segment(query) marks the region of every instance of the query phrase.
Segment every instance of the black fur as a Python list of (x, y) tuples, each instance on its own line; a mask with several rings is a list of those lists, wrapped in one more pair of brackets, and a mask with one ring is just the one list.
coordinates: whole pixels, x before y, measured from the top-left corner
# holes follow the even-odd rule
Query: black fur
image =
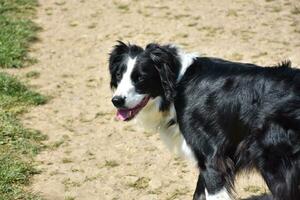
[(196, 156), (204, 178), (205, 186), (209, 193), (216, 193), (223, 185), (230, 191), (233, 185), (235, 173), (241, 169), (255, 167), (260, 171), (276, 200), (294, 200), (299, 199), (300, 195), (298, 187), (300, 176), (300, 70), (289, 68), (289, 64), (285, 64), (279, 67), (265, 68), (247, 64), (235, 63), (212, 58), (198, 58), (188, 70), (177, 87), (177, 95), (174, 103), (180, 128), (187, 142), (192, 148)]
[(160, 46), (156, 44), (148, 44), (145, 52), (141, 56), (139, 60), (140, 61), (137, 65), (141, 68), (145, 68), (145, 66), (150, 66), (148, 69), (153, 69), (152, 65), (158, 72), (160, 79), (157, 81), (160, 82), (159, 86), (164, 90), (159, 94), (163, 100), (160, 107), (161, 111), (168, 109), (171, 102), (173, 102), (176, 95), (176, 83), (177, 75), (179, 72), (180, 67), (180, 63), (177, 57), (177, 49), (173, 47), (167, 45), (163, 46)]
[[(162, 96), (161, 110), (168, 109), (170, 103), (174, 103), (178, 120), (171, 123), (178, 123), (181, 131), (187, 143), (193, 151), (201, 171), (194, 196), (194, 200), (205, 199), (204, 189), (211, 194), (216, 193), (225, 186), (230, 193), (233, 189), (235, 174), (243, 169), (255, 168), (261, 173), (271, 192), (274, 200), (295, 200), (300, 199), (299, 187), (300, 183), (300, 70), (291, 68), (291, 62), (284, 62), (278, 66), (272, 67), (261, 67), (257, 65), (233, 62), (209, 57), (197, 57), (187, 70), (179, 82), (176, 81), (180, 70), (180, 59), (176, 47), (165, 45), (149, 44), (144, 51), (139, 51), (137, 62), (133, 75), (133, 80), (138, 79), (135, 83), (140, 93), (145, 93), (153, 97)], [(112, 79), (114, 79), (114, 73), (112, 68)], [(120, 51), (116, 51), (113, 57)], [(112, 87), (116, 82), (112, 81)]]

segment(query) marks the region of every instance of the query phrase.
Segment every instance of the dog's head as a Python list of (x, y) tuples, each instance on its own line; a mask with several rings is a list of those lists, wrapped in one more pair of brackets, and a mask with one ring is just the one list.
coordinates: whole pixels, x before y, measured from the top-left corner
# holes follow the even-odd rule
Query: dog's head
[(148, 44), (145, 50), (137, 45), (127, 45), (120, 41), (114, 48), (110, 55), (109, 64), (109, 68), (111, 76), (111, 87), (115, 90), (113, 96), (112, 101), (114, 105), (118, 110), (117, 115), (119, 119), (127, 121), (134, 118), (139, 112), (148, 102), (152, 98), (161, 97), (160, 106), (159, 104), (160, 110), (165, 110), (173, 100), (175, 96), (176, 79), (180, 68), (180, 63), (177, 57), (177, 48), (168, 45), (162, 46), (155, 44)]

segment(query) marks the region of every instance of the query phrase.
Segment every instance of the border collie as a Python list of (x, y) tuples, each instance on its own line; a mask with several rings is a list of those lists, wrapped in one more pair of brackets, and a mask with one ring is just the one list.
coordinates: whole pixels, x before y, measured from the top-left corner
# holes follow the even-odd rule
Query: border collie
[(292, 68), (289, 61), (273, 67), (262, 67), (252, 64), (240, 63), (209, 57), (203, 57), (192, 54), (185, 53), (180, 49), (173, 45), (148, 44), (145, 49), (135, 45), (126, 44), (119, 42), (114, 48), (110, 55), (109, 62), (109, 68), (111, 76), (110, 86), (114, 91), (112, 102), (117, 109), (117, 118), (124, 121), (128, 121), (136, 117), (144, 126), (160, 133), (162, 137), (173, 151), (183, 154), (196, 161), (197, 165), (201, 172), (199, 176), (193, 200), (229, 200), (233, 198), (234, 175), (241, 170), (255, 168), (260, 172), (271, 192), (274, 200), (300, 200), (300, 70)]

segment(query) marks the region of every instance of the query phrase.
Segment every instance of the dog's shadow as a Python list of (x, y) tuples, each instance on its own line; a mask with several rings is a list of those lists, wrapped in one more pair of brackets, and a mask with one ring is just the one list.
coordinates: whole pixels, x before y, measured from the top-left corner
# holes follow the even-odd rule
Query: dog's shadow
[(272, 199), (271, 195), (265, 194), (264, 195), (254, 196), (246, 198), (240, 199), (241, 200), (272, 200)]

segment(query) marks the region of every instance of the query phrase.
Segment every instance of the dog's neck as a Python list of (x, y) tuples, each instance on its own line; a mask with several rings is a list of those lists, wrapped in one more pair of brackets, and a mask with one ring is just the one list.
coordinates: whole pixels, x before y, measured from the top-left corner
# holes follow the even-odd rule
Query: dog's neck
[[(162, 127), (167, 128), (171, 126), (175, 123), (177, 122), (177, 120), (175, 108), (173, 103), (171, 103), (168, 109), (163, 111), (160, 111), (160, 106), (162, 101), (162, 97), (156, 97), (148, 102), (148, 103), (139, 114), (138, 117), (138, 121), (142, 122), (142, 124), (144, 128), (149, 129), (156, 132)], [(198, 53), (186, 53), (179, 48), (174, 46), (170, 47), (172, 48), (176, 48), (177, 56), (175, 57), (179, 60), (180, 64), (180, 68), (176, 81), (179, 82), (182, 78), (189, 66), (193, 63), (194, 59), (198, 57)]]
[(170, 106), (169, 109), (162, 112), (159, 109), (161, 97), (157, 97), (157, 98), (150, 100), (148, 103), (138, 115), (136, 119), (136, 122), (143, 127), (146, 131), (155, 133), (159, 133), (162, 140), (166, 145), (170, 151), (178, 155), (182, 155), (182, 147), (184, 140), (182, 135), (179, 130), (178, 124), (176, 122), (176, 114), (173, 102)]
[(155, 98), (150, 100), (137, 116), (137, 123), (142, 125), (146, 130), (157, 132), (163, 127), (165, 127), (173, 120), (177, 121), (176, 120), (176, 115), (175, 111), (174, 106), (172, 103), (169, 108), (170, 109), (168, 109), (164, 111), (160, 111), (160, 107), (162, 99), (161, 97), (157, 97)]
[[(189, 149), (179, 129), (177, 122), (176, 109), (175, 111), (174, 103), (171, 103), (167, 110), (161, 111), (160, 108), (162, 101), (162, 97), (157, 97), (150, 100), (147, 105), (143, 108), (136, 118), (136, 122), (142, 126), (145, 130), (160, 134), (160, 137), (164, 142), (170, 151), (180, 156), (185, 156), (191, 158), (193, 161), (193, 153)], [(192, 54), (185, 53), (179, 50), (176, 52), (178, 53), (177, 58), (179, 59), (181, 66), (176, 80), (179, 82), (188, 68), (193, 62), (193, 61), (198, 55), (194, 53)]]

